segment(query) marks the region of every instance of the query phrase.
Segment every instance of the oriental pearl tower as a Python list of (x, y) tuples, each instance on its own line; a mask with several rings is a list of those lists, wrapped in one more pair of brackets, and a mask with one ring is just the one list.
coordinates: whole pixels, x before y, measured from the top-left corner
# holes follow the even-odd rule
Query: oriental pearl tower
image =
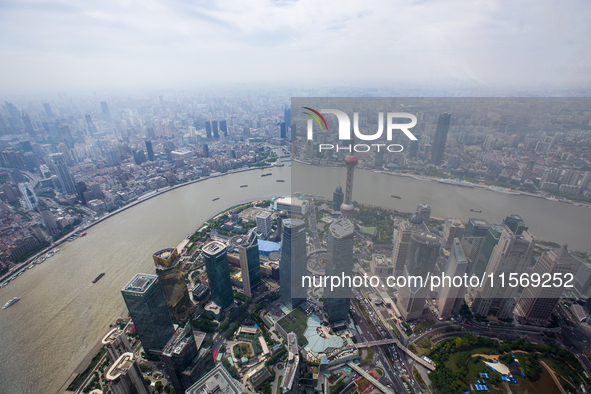
[(358, 161), (357, 157), (353, 154), (354, 140), (354, 136), (351, 139), (350, 145), (353, 151), (345, 157), (344, 162), (347, 168), (346, 179), (346, 183), (344, 201), (340, 208), (341, 213), (343, 218), (350, 219), (352, 218), (352, 214), (354, 210), (354, 206), (352, 200), (353, 178), (355, 166), (357, 165)]

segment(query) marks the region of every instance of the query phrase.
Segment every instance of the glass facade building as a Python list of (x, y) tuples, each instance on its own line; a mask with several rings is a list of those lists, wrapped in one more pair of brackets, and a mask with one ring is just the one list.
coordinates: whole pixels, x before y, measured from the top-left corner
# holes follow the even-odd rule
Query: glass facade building
[(145, 274), (137, 274), (122, 290), (122, 294), (127, 307), (134, 324), (140, 340), (145, 351), (152, 354), (161, 352), (168, 342), (174, 333), (173, 323), (168, 309), (163, 289), (157, 276)]
[(307, 271), (307, 262), (305, 233), (306, 227), (304, 221), (297, 219), (287, 219), (282, 221), (282, 242), (280, 266), (281, 295), (283, 304), (289, 308), (293, 309), (305, 301), (307, 297), (307, 289), (302, 287), (302, 276), (306, 275)]
[[(353, 277), (353, 255), (354, 227), (352, 222), (347, 219), (339, 219), (330, 225), (328, 233), (327, 261), (326, 266), (326, 275), (340, 277)], [(351, 296), (351, 285), (341, 284), (341, 286), (330, 289), (330, 286), (324, 289), (324, 309), (328, 316), (328, 319), (331, 324), (347, 320), (348, 316)]]
[(228, 308), (233, 302), (233, 294), (227, 257), (227, 253), (225, 245), (218, 241), (214, 241), (203, 247), (203, 253), (211, 296), (211, 300), (223, 309)]

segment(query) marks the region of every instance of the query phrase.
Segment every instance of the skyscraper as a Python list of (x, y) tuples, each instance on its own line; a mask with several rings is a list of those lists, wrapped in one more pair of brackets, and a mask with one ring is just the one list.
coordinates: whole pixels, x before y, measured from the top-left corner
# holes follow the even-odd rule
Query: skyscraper
[(280, 123), (280, 138), (282, 139), (286, 139), (287, 137), (287, 126), (285, 122), (281, 122), (283, 123)]
[(307, 289), (302, 287), (302, 276), (306, 275), (307, 271), (307, 261), (305, 231), (306, 227), (304, 221), (297, 219), (287, 219), (282, 221), (282, 244), (280, 262), (281, 299), (284, 305), (291, 309), (295, 309), (299, 305), (307, 299)]
[(466, 271), (470, 276), (473, 272), (474, 266), (482, 250), (488, 229), (490, 226), (488, 222), (483, 219), (471, 218), (466, 225), (466, 229), (461, 240), (461, 246), (468, 262), (468, 267)]
[(49, 103), (44, 103), (43, 106), (46, 113), (47, 118), (50, 120), (54, 118), (55, 117), (52, 111)]
[(192, 329), (191, 324), (187, 323), (184, 327), (179, 327), (164, 348), (160, 357), (163, 362), (171, 382), (174, 388), (176, 393), (183, 393), (191, 385), (185, 385), (183, 378), (183, 372), (187, 369), (198, 352)]
[[(340, 208), (343, 218), (350, 218), (354, 210), (354, 207), (352, 198), (353, 180), (355, 166), (357, 165), (358, 161), (357, 157), (354, 154), (350, 153), (343, 159), (347, 169), (346, 178), (346, 185), (345, 192), (344, 201)], [(351, 149), (354, 145), (354, 141), (352, 137), (351, 142)]]
[(492, 280), (498, 279), (501, 273), (516, 273), (521, 274), (530, 262), (535, 243), (535, 239), (530, 233), (525, 230), (519, 234), (515, 234), (508, 228), (505, 227), (497, 244), (494, 248), (485, 270), (487, 274), (471, 306), (473, 313), (482, 316), (493, 316), (499, 319), (507, 319), (512, 317), (515, 306), (515, 297), (519, 287), (510, 287), (494, 286)]
[(284, 122), (288, 127), (291, 126), (291, 110), (290, 108), (286, 108), (285, 110), (284, 108)]
[(445, 218), (444, 225), (444, 231), (443, 229), (445, 243), (444, 248), (449, 251), (455, 238), (459, 238), (461, 240), (464, 234), (465, 228), (463, 224), (460, 219), (454, 218)]
[(220, 307), (224, 309), (230, 306), (233, 301), (233, 295), (226, 249), (225, 245), (218, 241), (213, 241), (203, 247), (203, 253), (211, 296), (212, 301), (216, 303)]
[(242, 276), (243, 288), (244, 293), (247, 297), (252, 298), (254, 290), (260, 286), (262, 282), (261, 278), (258, 242), (256, 232), (251, 230), (248, 235), (242, 238), (238, 245), (238, 249)]
[[(551, 316), (560, 298), (565, 290), (565, 286), (557, 286), (553, 285), (548, 287), (538, 286), (537, 287), (531, 286), (525, 287), (517, 303), (516, 312), (520, 319), (527, 323), (546, 325), (550, 323)], [(542, 280), (546, 277), (555, 278), (559, 273), (564, 279), (566, 274), (574, 274), (576, 269), (575, 261), (569, 253), (566, 245), (543, 253), (538, 259), (529, 278), (536, 276)]]
[(174, 333), (173, 323), (167, 305), (163, 289), (157, 275), (141, 274), (137, 274), (131, 281), (127, 283), (121, 291), (128, 310), (135, 327), (141, 343), (146, 353), (155, 354), (159, 354), (166, 345)]
[(127, 338), (127, 334), (122, 330), (118, 328), (114, 328), (103, 338), (102, 343), (105, 347), (107, 351), (112, 362), (116, 362), (119, 357), (128, 352), (132, 351), (130, 344)]
[(400, 295), (397, 299), (398, 308), (405, 320), (409, 321), (417, 319), (421, 317), (429, 291), (429, 286), (421, 286), (421, 281), (426, 281), (429, 274), (435, 267), (442, 241), (441, 238), (429, 232), (421, 230), (412, 231), (404, 272), (405, 278), (415, 277), (416, 280), (408, 279), (407, 285), (400, 289)]
[(150, 161), (154, 161), (154, 159), (155, 159), (153, 150), (152, 143), (150, 140), (146, 140), (145, 143), (146, 149), (148, 156), (148, 160)]
[(344, 195), (342, 189), (342, 188), (339, 183), (333, 195), (333, 211), (339, 211), (344, 199)]
[(218, 122), (216, 121), (212, 121), (211, 123), (213, 136), (214, 138), (219, 139), (220, 137), (219, 138), (218, 126)]
[(211, 139), (212, 137), (212, 131), (211, 122), (207, 121), (208, 122), (205, 122), (206, 135), (207, 139)]
[(417, 212), (421, 217), (424, 224), (428, 225), (429, 221), (430, 221), (431, 209), (427, 204), (421, 204), (423, 203), (417, 205)]
[(87, 124), (87, 126), (88, 134), (92, 136), (98, 132), (98, 130), (96, 126), (93, 122), (90, 114), (86, 114), (85, 117)]
[(107, 104), (106, 101), (101, 101), (101, 107), (102, 111), (103, 119), (105, 122), (109, 122), (110, 120), (110, 112)]
[(479, 277), (482, 277), (495, 246), (497, 245), (504, 230), (509, 228), (504, 225), (495, 224), (491, 224), (485, 236), (481, 250), (474, 264), (473, 274)]
[(182, 270), (182, 262), (179, 258), (179, 253), (176, 248), (165, 248), (154, 253), (152, 257), (154, 262), (157, 275), (163, 288), (169, 311), (174, 323), (182, 323), (195, 311), (187, 288), (187, 281), (184, 276)]
[(22, 120), (24, 124), (25, 128), (25, 130), (33, 140), (36, 136), (35, 130), (33, 128), (29, 115), (23, 110), (22, 113)]
[(202, 154), (204, 158), (208, 158), (209, 156), (209, 152), (208, 145), (206, 144), (204, 144), (202, 148)]
[[(462, 282), (459, 287), (456, 283), (444, 281), (441, 286), (437, 303), (440, 313), (440, 317), (446, 319), (454, 314), (458, 314), (463, 304), (466, 288)], [(458, 277), (462, 277), (466, 272), (468, 262), (463, 252), (459, 238), (455, 238), (452, 243), (446, 271), (445, 275), (451, 278)]]
[(220, 120), (220, 129), (223, 133), (224, 137), (227, 137), (228, 135), (227, 122), (226, 120), (222, 120), (221, 122)]
[(113, 394), (150, 394), (150, 390), (147, 385), (144, 379), (137, 360), (132, 352), (125, 353), (118, 358), (105, 375), (105, 379), (109, 385)]
[(443, 113), (439, 115), (439, 116), (435, 134), (434, 139), (432, 146), (432, 151), (430, 163), (435, 165), (439, 165), (443, 160), (443, 155), (447, 137), (448, 132), (450, 126), (451, 114), (447, 113)]
[(266, 210), (262, 210), (257, 213), (256, 217), (257, 231), (262, 234), (263, 238), (267, 239), (272, 231), (272, 216), (273, 212)]
[(68, 170), (64, 156), (62, 153), (56, 153), (49, 156), (51, 163), (51, 168), (55, 175), (57, 175), (61, 185), (62, 191), (66, 193), (76, 193), (76, 187), (74, 181), (74, 179)]
[[(329, 226), (327, 248), (326, 274), (330, 277), (353, 277), (353, 259), (354, 227), (353, 223), (347, 219), (340, 219), (335, 221)], [(348, 316), (351, 296), (351, 290), (352, 286), (344, 284), (331, 290), (330, 287), (324, 289), (324, 309), (328, 316), (328, 320), (332, 324), (346, 320)]]
[(394, 242), (392, 256), (392, 263), (394, 267), (394, 275), (399, 276), (404, 274), (404, 267), (405, 267), (408, 254), (408, 250), (410, 243), (411, 232), (414, 230), (428, 231), (427, 227), (424, 223), (422, 218), (417, 212), (416, 214), (411, 215), (408, 221), (400, 221), (397, 228), (395, 228), (393, 238)]

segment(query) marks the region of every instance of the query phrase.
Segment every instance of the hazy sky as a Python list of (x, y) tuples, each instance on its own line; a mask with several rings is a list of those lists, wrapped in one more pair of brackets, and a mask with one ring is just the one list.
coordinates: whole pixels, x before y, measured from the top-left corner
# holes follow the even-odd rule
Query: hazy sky
[(337, 85), (368, 81), (390, 83), (402, 81), (427, 84), (456, 80), (484, 86), (517, 85), (556, 88), (591, 87), (591, 5), (590, 1), (465, 1), (391, 1), (245, 0), (199, 1), (107, 0), (87, 2), (70, 0), (58, 1), (0, 0), (0, 91), (7, 93), (31, 93), (57, 90), (115, 88), (175, 88), (227, 83), (329, 83)]

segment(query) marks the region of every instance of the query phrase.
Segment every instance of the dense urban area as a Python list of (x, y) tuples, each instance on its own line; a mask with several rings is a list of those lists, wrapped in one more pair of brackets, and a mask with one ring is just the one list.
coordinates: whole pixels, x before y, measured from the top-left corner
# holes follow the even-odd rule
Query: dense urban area
[[(19, 286), (19, 277), (57, 254), (61, 244), (92, 236), (92, 226), (153, 197), (196, 183), (246, 172), (281, 183), (272, 171), (291, 167), (291, 179), (307, 176), (310, 168), (339, 167), (347, 173), (340, 179), (328, 179), (333, 195), (315, 195), (313, 190), (286, 190), (286, 194), (244, 202), (237, 191), (234, 203), (201, 224), (176, 246), (151, 251), (155, 270), (132, 276), (120, 292), (128, 313), (112, 323), (97, 353), (65, 383), (63, 392), (100, 394), (199, 393), (450, 393), (586, 393), (591, 386), (591, 259), (588, 253), (548, 239), (538, 239), (520, 212), (484, 219), (476, 207), (468, 220), (438, 212), (421, 200), (413, 201), (413, 213), (365, 204), (355, 184), (366, 169), (388, 180), (398, 176), (447, 185), (458, 192), (481, 187), (489, 192), (555, 201), (557, 209), (569, 205), (591, 209), (591, 110), (587, 99), (503, 99), (431, 101), (422, 99), (397, 99), (395, 109), (416, 115), (415, 141), (398, 132), (390, 139), (378, 137), (377, 144), (399, 144), (403, 151), (360, 149), (360, 138), (337, 142), (336, 119), (325, 114), (326, 122), (310, 139), (306, 114), (290, 105), (288, 98), (275, 93), (213, 94), (165, 93), (141, 98), (57, 95), (50, 100), (6, 102), (0, 107), (0, 247), (0, 292)], [(354, 124), (365, 134), (375, 133), (381, 113), (359, 106)], [(15, 296), (4, 307), (8, 312), (24, 306)], [(109, 280), (108, 272), (96, 276), (93, 286)], [(237, 184), (236, 188), (251, 188), (257, 185)], [(212, 203), (220, 198), (211, 192)]]

